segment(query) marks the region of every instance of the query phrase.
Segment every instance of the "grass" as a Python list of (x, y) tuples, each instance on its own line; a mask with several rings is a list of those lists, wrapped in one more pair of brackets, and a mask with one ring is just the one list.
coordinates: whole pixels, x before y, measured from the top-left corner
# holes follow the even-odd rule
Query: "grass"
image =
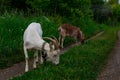
[[(87, 39), (88, 38), (91, 36), (104, 29), (106, 30), (104, 34), (101, 36), (93, 40), (88, 41), (87, 43), (81, 46), (77, 46), (73, 48), (72, 48), (63, 55), (61, 55), (60, 60), (60, 64), (57, 66), (56, 66), (49, 62), (45, 62), (44, 64), (39, 66), (38, 68), (18, 77), (13, 78), (13, 80), (59, 80), (95, 80), (100, 71), (107, 60), (107, 58), (111, 50), (112, 49), (117, 38), (116, 34), (117, 34), (118, 27), (111, 28), (111, 27), (108, 28), (104, 25), (100, 25), (96, 24), (90, 20), (85, 18), (84, 19), (80, 19), (80, 23), (78, 18), (73, 21), (65, 20), (61, 18), (60, 19), (62, 20), (59, 20), (59, 17), (50, 17), (50, 19), (44, 16), (36, 17), (35, 16), (27, 17), (15, 15), (14, 14), (12, 15), (7, 14), (7, 15), (0, 16), (0, 48), (1, 46), (0, 53), (0, 69), (8, 67), (13, 65), (14, 64), (24, 60), (23, 45), (23, 35), (24, 31), (28, 25), (32, 22), (37, 22), (41, 23), (43, 31), (43, 36), (48, 36), (53, 35), (57, 37), (58, 37), (58, 33), (57, 30), (60, 24), (66, 22), (70, 23), (79, 27), (82, 29)], [(65, 46), (67, 46), (72, 43), (73, 43), (73, 39), (71, 39), (67, 38), (65, 41)], [(57, 20), (59, 21), (54, 21), (54, 19)]]
[(10, 80), (96, 80), (97, 77), (100, 72), (104, 66), (108, 58), (108, 56), (111, 51), (112, 50), (117, 39), (117, 32), (120, 28), (118, 27), (113, 27), (115, 28), (108, 27), (110, 28), (107, 28), (104, 34), (94, 39), (87, 42), (83, 45), (76, 46), (72, 48), (62, 55), (61, 54), (60, 60), (60, 64), (57, 66), (53, 65), (52, 63), (46, 62), (42, 65), (40, 65), (37, 69), (33, 70), (32, 70), (28, 72), (23, 75), (16, 77)]
[(44, 33), (43, 37), (44, 35), (49, 36), (47, 35), (52, 33), (51, 32), (50, 30), (51, 28), (55, 35), (56, 33), (57, 35), (57, 31), (56, 30), (58, 26), (56, 25), (51, 21), (50, 22), (48, 21), (43, 17), (36, 17), (32, 19), (33, 18), (26, 18), (19, 16), (9, 16), (3, 17), (4, 16), (0, 17), (0, 28), (1, 26), (0, 31), (0, 48), (1, 46), (0, 53), (0, 68), (4, 68), (5, 67), (10, 66), (15, 63), (20, 62), (18, 61), (24, 60), (23, 47), (22, 48), (23, 44), (23, 35), (24, 31), (31, 22), (40, 22), (43, 28)]
[[(21, 14), (22, 15), (10, 14), (6, 13), (1, 16), (0, 17), (0, 49), (1, 47), (0, 52), (0, 69), (8, 67), (13, 65), (14, 64), (24, 60), (23, 45), (23, 35), (24, 31), (31, 22), (37, 22), (41, 23), (43, 31), (43, 36), (48, 36), (53, 35), (57, 37), (58, 37), (58, 30), (57, 32), (59, 25), (57, 24), (60, 24), (64, 22), (67, 22), (67, 18), (65, 21), (61, 16), (61, 18), (57, 17), (50, 17), (50, 19), (44, 16), (39, 16), (39, 17), (37, 16), (25, 17)], [(93, 21), (92, 23), (88, 20), (88, 24), (89, 23), (91, 24), (89, 25), (90, 24), (84, 25), (83, 24), (86, 24), (87, 22), (83, 23), (84, 21), (83, 19), (82, 25), (83, 25), (84, 26), (78, 26), (82, 28), (84, 32), (86, 37), (88, 37), (92, 35), (99, 31), (100, 31), (99, 27), (93, 24)], [(65, 46), (68, 46), (69, 44), (73, 43), (73, 40), (68, 38), (68, 39), (65, 40)], [(78, 24), (79, 21), (78, 20), (76, 25), (80, 25), (81, 23)], [(90, 26), (90, 31), (89, 32), (89, 28)], [(74, 23), (75, 25), (75, 22), (71, 22)]]

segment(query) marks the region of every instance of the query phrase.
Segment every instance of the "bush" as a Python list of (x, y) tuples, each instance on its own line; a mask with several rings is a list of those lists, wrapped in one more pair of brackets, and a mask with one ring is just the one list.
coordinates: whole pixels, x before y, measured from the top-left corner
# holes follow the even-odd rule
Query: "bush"
[(120, 5), (118, 4), (113, 5), (113, 9), (112, 7), (113, 11), (113, 15), (114, 19), (120, 21)]
[(105, 23), (109, 21), (110, 23), (112, 20), (112, 9), (110, 5), (106, 4), (107, 5), (93, 5), (92, 8), (94, 16), (93, 15), (94, 20), (98, 22), (99, 23)]
[(27, 5), (28, 3), (31, 7), (33, 11), (35, 8), (36, 11), (51, 15), (53, 15), (53, 16), (57, 14), (58, 15), (63, 16), (67, 16), (68, 17), (74, 14), (78, 14), (79, 12), (80, 11), (84, 13), (84, 14), (88, 14), (90, 10), (90, 0), (83, 0), (85, 1), (81, 0), (75, 0), (74, 2), (71, 0), (68, 1), (60, 0), (55, 1), (57, 0), (43, 0), (45, 1), (39, 0), (33, 0), (35, 1), (31, 0), (27, 0)]

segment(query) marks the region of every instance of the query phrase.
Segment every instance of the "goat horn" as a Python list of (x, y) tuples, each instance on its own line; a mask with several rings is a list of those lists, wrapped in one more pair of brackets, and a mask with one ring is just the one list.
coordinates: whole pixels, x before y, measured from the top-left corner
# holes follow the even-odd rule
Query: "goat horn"
[(51, 42), (55, 42), (55, 40), (49, 37), (43, 37), (43, 39), (47, 39), (53, 41)]
[(49, 37), (42, 37), (45, 39), (51, 40), (55, 46), (55, 49), (58, 49), (59, 46), (55, 40)]
[(51, 38), (52, 36), (56, 41), (58, 43), (59, 45), (59, 43), (58, 39), (54, 36), (52, 34)]
[(57, 44), (57, 47), (61, 46), (60, 45), (59, 41), (58, 40), (55, 36), (52, 35), (51, 38), (52, 36), (55, 40)]

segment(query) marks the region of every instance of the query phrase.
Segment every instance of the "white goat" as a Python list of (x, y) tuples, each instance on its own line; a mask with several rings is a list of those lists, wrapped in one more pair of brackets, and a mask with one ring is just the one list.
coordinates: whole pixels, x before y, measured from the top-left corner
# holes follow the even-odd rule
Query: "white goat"
[(30, 24), (25, 31), (24, 34), (23, 38), (24, 44), (23, 43), (25, 58), (26, 62), (25, 71), (26, 73), (29, 69), (28, 64), (28, 54), (27, 50), (30, 49), (34, 50), (35, 51), (34, 56), (33, 68), (36, 68), (36, 62), (38, 62), (38, 50), (40, 50), (44, 52), (44, 55), (40, 57), (42, 58), (40, 60), (42, 65), (43, 61), (43, 58), (44, 58), (48, 61), (52, 61), (52, 63), (57, 64), (59, 64), (59, 53), (60, 51), (58, 41), (55, 39), (54, 39), (47, 37), (46, 38), (52, 41), (51, 44), (50, 44), (43, 40), (42, 35), (43, 32), (42, 31), (41, 25), (38, 23), (34, 22)]
[(63, 24), (58, 28), (59, 34), (59, 42), (61, 47), (63, 48), (64, 38), (67, 36), (73, 37), (75, 39), (76, 43), (77, 43), (77, 41), (78, 37), (81, 41), (81, 43), (84, 43), (85, 40), (84, 35), (81, 29), (75, 26), (68, 24)]

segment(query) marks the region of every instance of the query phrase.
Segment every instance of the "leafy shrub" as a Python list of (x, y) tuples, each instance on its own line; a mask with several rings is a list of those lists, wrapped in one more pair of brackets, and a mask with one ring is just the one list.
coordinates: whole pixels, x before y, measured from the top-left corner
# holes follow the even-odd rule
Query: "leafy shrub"
[(80, 11), (84, 13), (84, 14), (88, 14), (90, 10), (90, 0), (83, 0), (85, 1), (81, 0), (75, 0), (74, 2), (71, 0), (68, 1), (60, 0), (55, 1), (57, 0), (43, 0), (45, 1), (41, 0), (33, 0), (35, 1), (31, 0), (27, 0), (27, 4), (28, 4), (32, 7), (33, 11), (35, 9), (39, 12), (40, 12), (51, 15), (57, 15), (55, 14), (62, 16), (67, 16), (68, 17), (74, 14), (78, 14), (79, 12)]
[(119, 22), (120, 20), (120, 5), (116, 4), (114, 5), (113, 6), (113, 15), (114, 19), (118, 20)]
[(93, 5), (92, 8), (94, 16), (93, 15), (94, 20), (98, 22), (99, 23), (106, 23), (107, 21), (111, 22), (112, 20), (112, 16), (113, 18), (112, 14), (112, 10), (111, 6), (106, 4), (107, 5)]

